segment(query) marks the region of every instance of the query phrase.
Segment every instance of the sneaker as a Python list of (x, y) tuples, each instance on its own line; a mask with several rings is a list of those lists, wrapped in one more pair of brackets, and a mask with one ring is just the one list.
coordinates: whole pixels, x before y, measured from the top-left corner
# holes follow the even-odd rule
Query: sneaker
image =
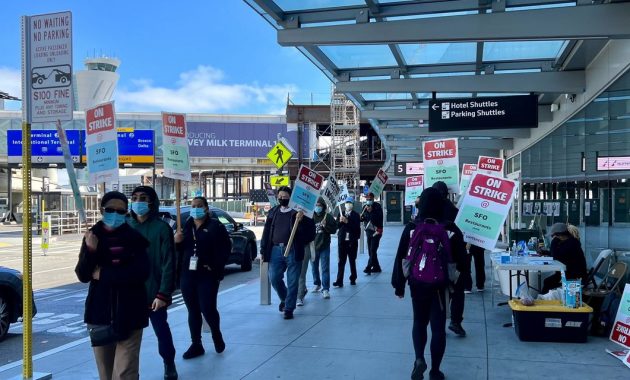
[(382, 271), (383, 270), (379, 267), (380, 268), (374, 268), (370, 271), (373, 273), (381, 273)]
[(343, 283), (338, 281), (336, 281), (333, 283), (333, 287), (341, 288), (343, 287)]
[(479, 288), (478, 287), (477, 292), (484, 292), (485, 289), (483, 288)]
[(426, 362), (424, 358), (420, 358), (415, 360), (413, 370), (411, 374), (411, 379), (414, 380), (422, 380), (423, 378), (423, 373), (427, 370), (427, 366)]
[(225, 349), (226, 346), (224, 341), (222, 335), (219, 335), (216, 339), (213, 336), (214, 347), (215, 345), (215, 351), (218, 353), (222, 353)]
[(356, 280), (351, 280), (350, 283), (350, 285), (356, 285)]
[(284, 312), (285, 306), (285, 302), (283, 301), (281, 301), (279, 305), (279, 312)]
[(316, 293), (321, 291), (321, 287), (320, 285), (316, 285), (311, 291), (312, 293)]
[(472, 294), (472, 290), (467, 290), (469, 289), (465, 290), (464, 289), (464, 294)]
[(299, 306), (304, 306), (304, 300), (302, 298), (298, 298), (297, 301), (296, 305)]
[(432, 369), (429, 373), (429, 379), (432, 380), (444, 380), (445, 378), (445, 376), (441, 371)]
[(285, 310), (284, 313), (284, 319), (287, 320), (292, 319), (294, 318), (293, 313), (293, 311), (287, 310)]
[(460, 323), (455, 323), (451, 322), (448, 327), (450, 331), (451, 330), (452, 331), (457, 335), (461, 337), (465, 337), (466, 335), (466, 333)]
[(200, 343), (193, 343), (189, 348), (183, 355), (182, 357), (186, 360), (194, 358), (205, 354), (205, 351), (203, 347)]
[(322, 293), (324, 299), (329, 299), (330, 297), (330, 295), (328, 290), (323, 290)]
[(369, 273), (370, 275), (372, 271), (371, 269), (366, 267), (363, 271), (363, 273), (365, 273), (369, 275)]
[(165, 363), (164, 366), (164, 379), (167, 380), (176, 380), (178, 379), (178, 375), (175, 364), (174, 362), (170, 363)]

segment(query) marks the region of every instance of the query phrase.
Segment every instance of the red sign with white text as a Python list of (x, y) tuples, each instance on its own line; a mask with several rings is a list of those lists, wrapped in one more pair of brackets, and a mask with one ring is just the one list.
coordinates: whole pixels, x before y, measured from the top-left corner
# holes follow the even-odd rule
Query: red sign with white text
[(92, 135), (96, 133), (100, 133), (115, 129), (114, 108), (113, 103), (111, 102), (93, 108), (86, 111), (86, 127), (87, 135)]
[(448, 139), (446, 140), (437, 140), (425, 142), (423, 144), (424, 156), (424, 160), (432, 160), (452, 158), (456, 157), (458, 152), (457, 151), (456, 140), (452, 139)]
[(483, 173), (494, 175), (503, 176), (503, 171), (504, 161), (502, 158), (482, 156), (479, 156), (477, 167), (477, 170)]
[(186, 123), (184, 114), (175, 114), (163, 113), (162, 115), (163, 131), (165, 135), (173, 137), (182, 138), (186, 138)]
[(463, 167), (462, 174), (465, 176), (472, 176), (472, 175), (477, 169), (477, 165), (475, 164), (464, 164)]
[(324, 177), (315, 171), (308, 168), (309, 167), (302, 166), (300, 170), (299, 177), (297, 178), (303, 182), (314, 188), (316, 190), (320, 189), (324, 179)]
[(617, 320), (613, 327), (610, 338), (613, 341), (630, 349), (630, 326)]
[(387, 183), (388, 177), (388, 175), (381, 169), (379, 169), (379, 172), (377, 174), (378, 178), (383, 182), (383, 184)]
[(514, 182), (507, 180), (503, 180), (499, 178), (493, 177), (478, 173), (473, 179), (468, 189), (468, 191), (471, 196), (506, 205), (510, 202), (510, 198), (515, 186)]

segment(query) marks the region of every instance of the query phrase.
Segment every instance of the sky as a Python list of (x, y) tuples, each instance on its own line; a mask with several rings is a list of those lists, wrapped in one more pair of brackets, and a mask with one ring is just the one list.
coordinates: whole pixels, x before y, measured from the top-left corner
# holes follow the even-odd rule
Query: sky
[[(241, 0), (180, 1), (112, 0), (101, 2), (73, 0), (4, 1), (0, 7), (0, 90), (21, 98), (20, 72), (21, 68), (21, 16), (50, 13), (71, 10), (73, 17), (73, 68), (75, 72), (84, 69), (83, 61), (86, 57), (103, 56), (114, 56), (122, 61), (118, 71), (120, 78), (114, 97), (117, 111), (136, 112), (161, 111), (226, 114), (284, 114), (288, 93), (296, 103), (307, 104), (313, 98), (315, 103), (324, 104), (328, 102), (331, 84), (324, 74), (295, 48), (282, 47), (277, 44), (276, 29)], [(15, 101), (6, 101), (5, 109), (20, 109), (22, 103)]]

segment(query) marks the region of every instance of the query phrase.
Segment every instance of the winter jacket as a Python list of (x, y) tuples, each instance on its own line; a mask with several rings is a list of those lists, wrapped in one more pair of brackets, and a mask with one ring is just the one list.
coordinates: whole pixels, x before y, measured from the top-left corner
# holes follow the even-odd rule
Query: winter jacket
[[(338, 227), (337, 222), (333, 216), (325, 211), (320, 214), (315, 213), (313, 219), (316, 226), (316, 232), (314, 242), (316, 252), (320, 252), (330, 247), (331, 239), (331, 235), (337, 231)], [(325, 218), (325, 222), (322, 227), (322, 224)]]
[(148, 300), (150, 305), (156, 297), (169, 305), (172, 300), (172, 294), (175, 288), (175, 284), (176, 256), (172, 228), (165, 222), (153, 216), (141, 223), (134, 217), (128, 218), (128, 224), (141, 234), (150, 243), (147, 252), (150, 264), (150, 273), (146, 285)]
[[(360, 217), (358, 213), (353, 210), (348, 217), (348, 223), (341, 223), (338, 215), (337, 220), (339, 226), (338, 235), (339, 241), (346, 240), (346, 234), (349, 234), (349, 240), (353, 241), (357, 241), (360, 237), (361, 228), (360, 225)], [(344, 210), (344, 216), (346, 213)]]
[(204, 221), (202, 225), (197, 228), (193, 218), (189, 218), (184, 224), (182, 231), (184, 235), (184, 241), (175, 245), (181, 261), (180, 267), (183, 275), (190, 270), (190, 259), (195, 253), (195, 245), (198, 259), (196, 272), (200, 274), (206, 274), (220, 281), (224, 278), (224, 268), (231, 252), (231, 242), (229, 234), (223, 224), (216, 219), (208, 216)]
[(376, 232), (383, 233), (383, 211), (382, 207), (379, 203), (375, 202), (372, 205), (372, 211), (368, 211), (366, 207), (362, 213), (361, 220), (366, 226), (371, 222), (372, 226), (374, 227)]
[[(84, 240), (82, 244), (78, 262), (75, 269), (75, 273), (81, 282), (90, 284), (85, 304), (84, 320), (87, 324), (98, 325), (108, 325), (113, 321), (114, 329), (123, 337), (133, 330), (143, 328), (148, 326), (149, 311), (145, 283), (149, 275), (149, 261), (146, 251), (149, 244), (145, 238), (126, 223), (112, 231), (106, 230), (102, 221), (98, 221), (91, 229), (98, 239), (97, 251), (90, 251)], [(95, 281), (92, 276), (97, 265), (100, 269), (100, 279)]]
[(562, 242), (560, 239), (553, 239), (550, 248), (554, 260), (557, 260), (565, 264), (566, 268), (565, 272), (566, 278), (570, 280), (581, 279), (584, 285), (586, 285), (587, 277), (587, 268), (585, 256), (581, 246), (580, 241), (572, 237), (570, 237)]
[[(302, 261), (304, 257), (305, 246), (315, 239), (315, 224), (312, 218), (303, 217), (297, 228), (293, 243), (296, 261)], [(260, 252), (263, 257), (264, 262), (270, 262), (273, 245), (272, 239), (273, 233), (273, 228), (275, 227), (274, 220), (276, 213), (280, 212), (280, 206), (276, 206), (269, 211), (265, 224), (261, 241)], [(297, 213), (295, 210), (291, 210), (292, 215), (291, 220), (291, 225), (294, 225)]]
[[(394, 264), (391, 281), (393, 287), (397, 296), (404, 296), (405, 290), (405, 286), (408, 282), (403, 273), (402, 266), (402, 259), (406, 256), (408, 252), (411, 234), (415, 229), (418, 224), (423, 222), (420, 218), (415, 218), (417, 219), (406, 224), (400, 239)], [(452, 259), (456, 264), (456, 269), (462, 273), (470, 270), (467, 260), (466, 245), (463, 239), (463, 235), (460, 229), (454, 223), (446, 221), (442, 223), (446, 230), (451, 233), (450, 242)], [(422, 285), (409, 283), (412, 298)]]

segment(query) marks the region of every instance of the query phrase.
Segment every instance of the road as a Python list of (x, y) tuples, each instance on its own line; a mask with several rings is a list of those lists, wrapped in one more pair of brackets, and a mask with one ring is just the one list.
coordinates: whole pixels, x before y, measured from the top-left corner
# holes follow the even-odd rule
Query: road
[[(81, 242), (80, 237), (76, 235), (72, 237), (65, 237), (52, 243), (47, 255), (42, 256), (38, 237), (33, 237), (33, 285), (35, 301), (38, 312), (33, 321), (33, 355), (47, 351), (88, 336), (83, 321), (84, 304), (87, 292), (87, 284), (78, 283), (74, 271)], [(22, 257), (21, 232), (15, 228), (9, 229), (4, 225), (0, 231), (0, 265), (22, 271)], [(18, 360), (22, 359), (22, 323), (12, 324), (4, 341), (0, 342), (0, 367)], [(255, 262), (251, 272), (241, 272), (238, 265), (230, 265), (226, 267), (226, 275), (220, 290), (257, 280), (259, 276), (259, 265)], [(184, 304), (180, 294), (175, 294), (171, 308), (178, 307)], [(253, 227), (256, 234), (260, 239), (261, 228)]]

